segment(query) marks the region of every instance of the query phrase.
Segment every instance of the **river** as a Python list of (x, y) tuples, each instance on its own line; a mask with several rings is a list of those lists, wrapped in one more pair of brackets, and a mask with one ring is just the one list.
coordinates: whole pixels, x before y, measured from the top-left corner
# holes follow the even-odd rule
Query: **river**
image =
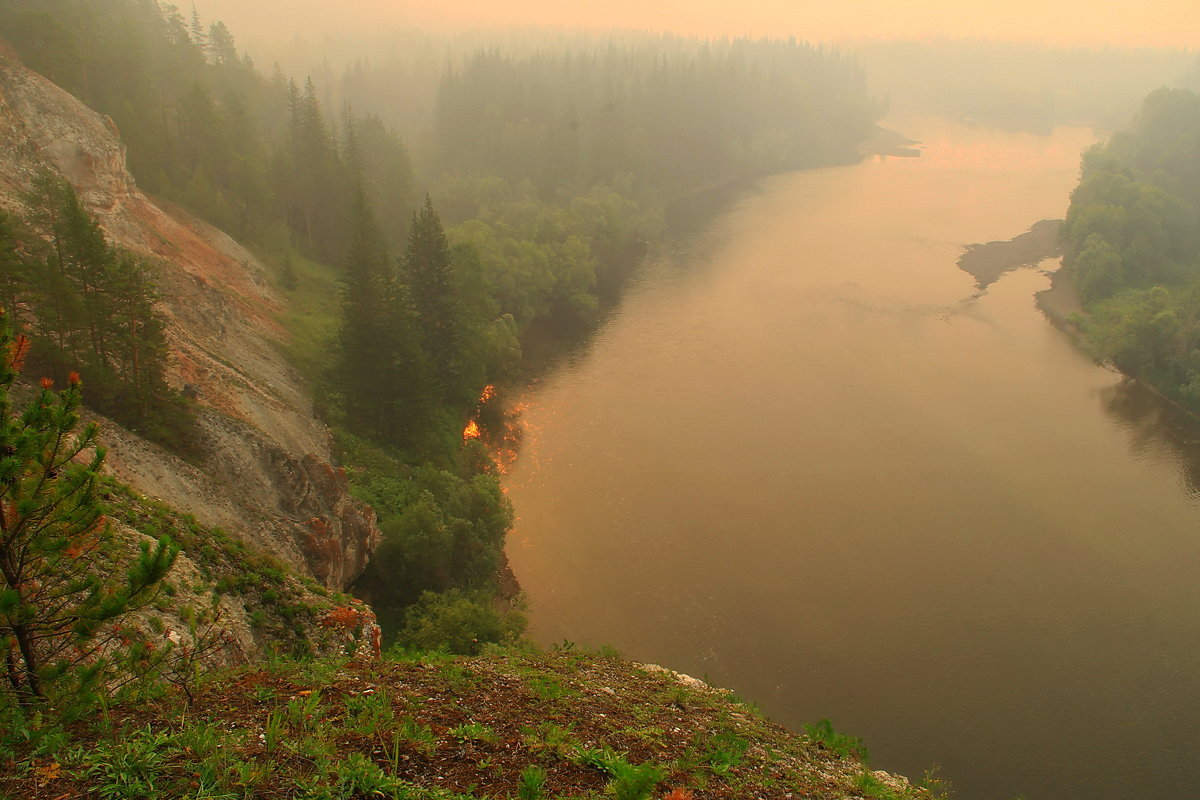
[(875, 766), (916, 777), (935, 764), (961, 797), (975, 800), (1185, 798), (1200, 788), (1200, 502), (1192, 479), (1197, 459), (1186, 425), (1077, 351), (1034, 307), (1033, 294), (1049, 284), (1038, 269), (1010, 272), (977, 298), (973, 279), (955, 266), (963, 244), (1012, 238), (1041, 218), (1063, 216), (1091, 130), (1064, 127), (1045, 137), (924, 119), (890, 123), (925, 145), (921, 158), (874, 158), (857, 165), (786, 174), (762, 181), (693, 238), (649, 264), (592, 344), (521, 398), (526, 440), (505, 485), (519, 515), (507, 552), (530, 602), (532, 632), (539, 641), (613, 646), (630, 659), (660, 663), (732, 689), (790, 728), (828, 716), (837, 730), (865, 738)]

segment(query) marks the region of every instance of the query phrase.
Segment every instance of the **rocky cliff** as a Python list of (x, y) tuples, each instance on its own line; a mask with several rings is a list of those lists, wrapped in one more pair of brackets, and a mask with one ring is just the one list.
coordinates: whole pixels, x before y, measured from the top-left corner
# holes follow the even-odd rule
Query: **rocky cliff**
[(285, 300), (270, 287), (264, 265), (224, 233), (142, 194), (126, 168), (125, 151), (114, 124), (44, 78), (24, 67), (9, 47), (0, 45), (0, 207), (22, 216), (26, 211), (23, 196), (36, 174), (48, 169), (65, 176), (114, 244), (150, 258), (162, 267), (158, 283), (174, 362), (168, 380), (197, 399), (204, 453), (198, 465), (189, 464), (107, 421), (104, 426), (109, 468), (120, 480), (278, 558), (330, 588), (342, 590), (361, 573), (380, 536), (372, 510), (349, 496), (345, 475), (331, 465), (331, 436), (313, 414), (306, 383), (283, 359), (279, 345), (286, 335), (276, 320)]

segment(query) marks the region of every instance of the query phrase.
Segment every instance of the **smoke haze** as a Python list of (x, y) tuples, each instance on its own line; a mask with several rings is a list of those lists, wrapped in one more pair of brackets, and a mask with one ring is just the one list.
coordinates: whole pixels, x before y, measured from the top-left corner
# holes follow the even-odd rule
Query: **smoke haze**
[(1041, 2), (1034, 0), (912, 0), (862, 0), (850, 3), (816, 3), (787, 0), (749, 0), (733, 4), (727, 0), (657, 0), (587, 0), (565, 3), (555, 0), (513, 0), (501, 4), (490, 0), (454, 0), (432, 3), (398, 0), (201, 0), (196, 5), (204, 19), (222, 19), (243, 37), (271, 41), (299, 34), (309, 36), (369, 26), (426, 27), (517, 25), (650, 29), (705, 36), (791, 36), (812, 41), (842, 40), (852, 38), (974, 37), (1088, 46), (1194, 46), (1200, 39), (1200, 12), (1194, 0), (1164, 0), (1135, 4), (1120, 0)]

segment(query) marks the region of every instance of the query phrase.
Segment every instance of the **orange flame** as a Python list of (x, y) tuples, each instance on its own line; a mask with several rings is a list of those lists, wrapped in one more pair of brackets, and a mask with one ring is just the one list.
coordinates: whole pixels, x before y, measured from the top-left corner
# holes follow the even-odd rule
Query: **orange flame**
[[(482, 431), (476, 418), (471, 418), (468, 423), (462, 434), (464, 442), (473, 439), (478, 439), (482, 437)], [(476, 412), (478, 414), (483, 406), (494, 398), (495, 398), (497, 393), (496, 388), (493, 384), (489, 384), (484, 387), (477, 403)]]

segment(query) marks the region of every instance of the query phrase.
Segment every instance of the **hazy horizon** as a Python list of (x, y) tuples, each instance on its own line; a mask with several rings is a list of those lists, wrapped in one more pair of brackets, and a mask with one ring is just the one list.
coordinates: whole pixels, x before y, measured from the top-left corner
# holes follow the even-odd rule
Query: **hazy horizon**
[[(197, 9), (204, 21), (223, 20), (239, 38), (270, 43), (284, 39), (346, 33), (380, 26), (433, 28), (542, 25), (553, 27), (650, 30), (702, 36), (774, 36), (828, 42), (868, 39), (955, 37), (1035, 42), (1055, 45), (1101, 47), (1173, 47), (1194, 49), (1200, 41), (1200, 14), (1193, 0), (1156, 0), (1136, 6), (1111, 0), (1087, 3), (1076, 0), (1052, 4), (1021, 0), (992, 0), (964, 3), (953, 0), (916, 0), (904, 4), (893, 0), (864, 0), (851, 4), (817, 4), (770, 0), (749, 0), (735, 5), (719, 0), (639, 2), (635, 0), (586, 0), (569, 4), (538, 0), (515, 0), (502, 4), (473, 0), (450, 0), (435, 7), (409, 0), (272, 0), (196, 0)], [(185, 14), (191, 12), (188, 4), (180, 4)]]

